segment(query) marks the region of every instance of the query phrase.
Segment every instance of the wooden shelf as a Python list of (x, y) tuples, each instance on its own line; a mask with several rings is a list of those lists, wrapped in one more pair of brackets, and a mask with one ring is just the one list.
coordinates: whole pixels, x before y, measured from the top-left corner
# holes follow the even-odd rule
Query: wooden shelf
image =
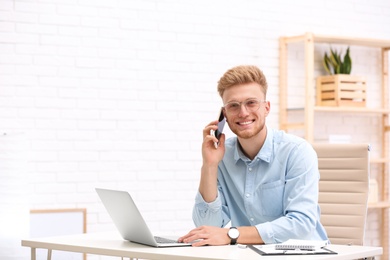
[[(333, 107), (319, 106), (315, 106), (313, 107), (314, 111), (321, 112), (340, 113), (340, 112), (351, 113), (367, 114), (371, 115), (372, 114), (385, 115), (390, 114), (390, 109), (379, 108), (359, 107)], [(293, 108), (287, 108), (287, 111), (303, 111), (306, 109), (302, 107), (295, 107)]]
[(389, 163), (390, 161), (390, 159), (388, 158), (371, 158), (370, 161), (371, 164), (380, 164)]
[(366, 38), (350, 37), (343, 37), (324, 35), (318, 35), (314, 34), (314, 41), (318, 43), (330, 43), (341, 44), (352, 45), (368, 47), (383, 48), (385, 48), (390, 49), (390, 42), (389, 40), (377, 39)]
[[(351, 37), (341, 37), (337, 36), (325, 35), (311, 34), (314, 42), (319, 43), (328, 43), (339, 44), (352, 45), (368, 47), (382, 48), (386, 49), (390, 49), (390, 40), (376, 39), (367, 38)], [(299, 36), (291, 36), (283, 37), (286, 43), (303, 42), (306, 40), (306, 35), (301, 35)]]
[(377, 114), (379, 115), (388, 114), (390, 113), (390, 109), (378, 108), (356, 107), (331, 107), (319, 106), (315, 106), (314, 109), (315, 111), (332, 112), (347, 112), (363, 114)]
[(369, 209), (381, 209), (390, 208), (390, 202), (387, 202), (383, 201), (381, 202), (373, 203), (369, 203), (368, 206)]
[[(367, 208), (380, 210), (382, 222), (381, 231), (381, 241), (383, 249), (383, 259), (389, 259), (389, 227), (390, 191), (389, 183), (390, 175), (390, 157), (388, 145), (390, 142), (390, 106), (389, 66), (390, 40), (374, 39), (355, 37), (349, 37), (326, 35), (319, 35), (311, 33), (306, 33), (301, 35), (295, 36), (280, 37), (279, 46), (280, 53), (279, 82), (279, 124), (281, 129), (285, 131), (299, 129), (303, 132), (305, 139), (313, 144), (315, 130), (314, 119), (317, 112), (342, 113), (352, 113), (367, 116), (377, 117), (379, 123), (380, 147), (381, 151), (378, 158), (372, 158), (369, 164), (379, 164), (378, 173), (381, 179), (381, 184), (379, 188), (380, 197), (382, 201), (375, 203), (369, 203)], [(360, 46), (379, 49), (381, 53), (378, 69), (381, 75), (380, 91), (381, 99), (376, 108), (362, 107), (343, 107), (317, 106), (315, 102), (316, 98), (315, 71), (315, 66), (314, 62), (315, 54), (315, 44), (336, 44), (352, 46)], [(288, 44), (301, 44), (304, 48), (304, 67), (301, 69), (305, 71), (304, 83), (302, 89), (304, 93), (305, 97), (301, 107), (293, 108), (288, 107), (288, 100), (289, 96), (288, 89)], [(303, 122), (289, 122), (289, 116), (295, 115), (295, 113), (301, 113)]]
[[(390, 109), (377, 108), (357, 107), (340, 107), (320, 106), (314, 106), (314, 111), (321, 112), (342, 112), (349, 113), (370, 114), (374, 114), (383, 115), (390, 114)], [(288, 111), (302, 111), (306, 108), (300, 107), (297, 107), (293, 108), (287, 108)]]

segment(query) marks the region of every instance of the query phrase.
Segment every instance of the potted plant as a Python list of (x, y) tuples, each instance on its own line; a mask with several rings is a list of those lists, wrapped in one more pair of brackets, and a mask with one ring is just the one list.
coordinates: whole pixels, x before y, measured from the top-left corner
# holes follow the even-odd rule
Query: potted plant
[(366, 81), (363, 77), (350, 75), (352, 68), (352, 61), (350, 55), (350, 48), (348, 47), (345, 54), (342, 59), (342, 53), (330, 48), (330, 54), (325, 52), (323, 59), (323, 66), (329, 75), (327, 76), (319, 76), (317, 79), (317, 105), (322, 106), (366, 106)]
[(325, 52), (323, 60), (323, 65), (325, 69), (329, 74), (329, 75), (340, 74), (350, 74), (351, 72), (352, 66), (352, 62), (350, 56), (350, 48), (348, 47), (345, 55), (343, 59), (341, 59), (341, 53), (339, 53), (331, 48), (330, 51), (330, 55), (329, 55)]

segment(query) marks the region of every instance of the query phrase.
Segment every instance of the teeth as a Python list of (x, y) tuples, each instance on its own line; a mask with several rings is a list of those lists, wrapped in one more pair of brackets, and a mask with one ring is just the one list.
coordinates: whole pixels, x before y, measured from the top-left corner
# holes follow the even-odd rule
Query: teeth
[(249, 121), (245, 122), (241, 122), (240, 125), (247, 125), (252, 123), (252, 121)]

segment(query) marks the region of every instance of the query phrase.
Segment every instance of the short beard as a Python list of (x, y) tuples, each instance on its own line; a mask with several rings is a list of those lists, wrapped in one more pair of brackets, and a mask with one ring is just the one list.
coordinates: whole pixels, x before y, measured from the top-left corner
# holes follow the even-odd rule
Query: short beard
[(256, 129), (252, 132), (253, 131), (249, 132), (245, 131), (241, 132), (234, 129), (234, 130), (231, 131), (239, 137), (239, 138), (246, 139), (250, 139), (258, 135), (264, 128), (264, 123), (262, 126)]

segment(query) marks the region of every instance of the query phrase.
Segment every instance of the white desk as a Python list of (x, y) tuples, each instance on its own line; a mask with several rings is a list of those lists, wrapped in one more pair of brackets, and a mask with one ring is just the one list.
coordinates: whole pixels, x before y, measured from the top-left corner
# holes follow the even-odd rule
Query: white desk
[(55, 250), (75, 252), (91, 254), (146, 259), (194, 260), (203, 260), (208, 259), (219, 260), (242, 259), (249, 260), (263, 258), (271, 260), (324, 259), (346, 260), (351, 259), (367, 258), (382, 255), (383, 251), (382, 247), (352, 246), (330, 245), (329, 248), (337, 252), (337, 255), (297, 256), (261, 256), (249, 248), (243, 249), (236, 246), (214, 246), (192, 247), (157, 248), (140, 245), (123, 240), (119, 235), (110, 233), (93, 233), (87, 234), (46, 238), (28, 239), (22, 240), (22, 246), (31, 247), (31, 260), (36, 260), (36, 248), (48, 249), (48, 260), (51, 256), (51, 250)]

